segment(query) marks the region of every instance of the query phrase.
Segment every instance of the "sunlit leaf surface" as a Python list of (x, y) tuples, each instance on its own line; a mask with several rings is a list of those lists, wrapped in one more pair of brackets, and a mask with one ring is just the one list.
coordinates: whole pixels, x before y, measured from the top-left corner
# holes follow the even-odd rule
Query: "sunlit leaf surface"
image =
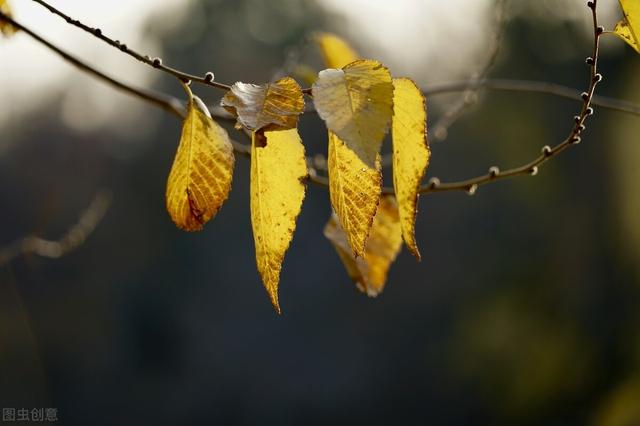
[(221, 105), (236, 116), (240, 124), (251, 130), (259, 130), (269, 126), (269, 131), (275, 128), (284, 129), (289, 129), (297, 127), (298, 117), (304, 110), (304, 98), (300, 87), (296, 81), (289, 77), (285, 77), (273, 83), (259, 85), (236, 82), (228, 93), (221, 99)]
[(380, 155), (376, 153), (371, 153), (374, 155), (373, 164), (364, 161), (351, 149), (333, 133), (329, 130), (328, 155), (328, 168), (331, 204), (347, 234), (348, 240), (353, 252), (357, 256), (363, 256), (365, 243), (379, 202), (382, 181)]
[(313, 87), (314, 102), (319, 114), (325, 121), (329, 130), (328, 165), (331, 203), (348, 237), (349, 242), (355, 255), (361, 257), (364, 253), (364, 245), (376, 211), (382, 184), (380, 160), (379, 152), (382, 140), (388, 128), (392, 113), (393, 87), (389, 71), (377, 61), (361, 60), (349, 64), (342, 69), (329, 69), (322, 71)]
[(639, 53), (640, 53), (640, 0), (619, 0), (622, 9), (625, 17), (617, 24), (614, 30), (614, 33), (623, 39)]
[(189, 90), (190, 99), (180, 141), (168, 179), (166, 191), (166, 207), (173, 221), (181, 230), (192, 231), (201, 230), (204, 224), (214, 216), (227, 198), (231, 188), (234, 160), (233, 148), (226, 131), (213, 121), (206, 107), (198, 97), (192, 95)]
[(420, 255), (415, 238), (415, 221), (417, 212), (418, 190), (429, 162), (430, 152), (427, 141), (426, 117), (426, 105), (424, 97), (419, 89), (413, 81), (407, 78), (393, 79), (394, 89), (394, 113), (392, 123), (393, 155), (393, 176), (394, 188), (398, 202), (403, 239), (414, 256), (420, 260)]
[(307, 173), (304, 147), (296, 129), (274, 131), (254, 132), (252, 137), (250, 207), (256, 254), (257, 267), (265, 287), (277, 312), (280, 313), (278, 294), (279, 277), (284, 256), (291, 242), (296, 226), (296, 220), (300, 212), (305, 193), (305, 186), (302, 182)]
[(385, 196), (380, 199), (380, 204), (373, 222), (370, 235), (366, 243), (366, 250), (364, 256), (355, 258), (348, 243), (346, 235), (334, 213), (325, 227), (324, 232), (325, 236), (332, 242), (345, 266), (349, 275), (360, 290), (371, 296), (377, 296), (383, 289), (386, 281), (389, 268), (401, 249), (402, 241), (400, 221), (397, 204), (393, 196)]
[(313, 87), (314, 104), (319, 115), (325, 121), (328, 128), (333, 132), (361, 157), (363, 161), (373, 164), (374, 154), (379, 152), (382, 141), (389, 127), (392, 115), (393, 87), (391, 76), (387, 68), (379, 62), (372, 60), (358, 60), (347, 65), (341, 69), (327, 69), (320, 72), (318, 78)]

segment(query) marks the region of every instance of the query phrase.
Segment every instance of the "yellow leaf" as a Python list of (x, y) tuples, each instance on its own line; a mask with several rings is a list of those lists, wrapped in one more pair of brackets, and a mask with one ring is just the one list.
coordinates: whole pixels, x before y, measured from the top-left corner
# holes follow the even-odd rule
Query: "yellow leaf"
[(407, 78), (393, 79), (394, 89), (394, 114), (392, 122), (393, 157), (393, 176), (394, 188), (399, 206), (399, 213), (403, 239), (414, 256), (420, 261), (420, 254), (415, 239), (415, 220), (417, 212), (418, 191), (424, 174), (429, 163), (430, 153), (427, 140), (426, 118), (426, 105), (424, 97), (420, 90), (412, 80)]
[(329, 140), (328, 171), (330, 183), (330, 195), (332, 206), (348, 236), (348, 240), (356, 256), (362, 256), (364, 252), (364, 243), (369, 232), (379, 199), (382, 181), (379, 150), (392, 116), (393, 86), (389, 72), (380, 62), (369, 60), (359, 60), (349, 64), (342, 69), (328, 69), (320, 72), (318, 79), (313, 86), (314, 103), (319, 115), (324, 119), (329, 129)]
[(239, 123), (248, 129), (256, 131), (268, 127), (269, 130), (278, 129), (291, 129), (297, 126), (298, 117), (304, 110), (304, 100), (302, 90), (296, 81), (289, 77), (285, 77), (275, 82), (262, 85), (249, 84), (240, 82), (234, 84), (221, 100), (221, 105), (233, 114), (237, 115)]
[(252, 137), (250, 207), (256, 254), (257, 267), (265, 287), (277, 312), (280, 313), (278, 298), (278, 284), (283, 259), (292, 239), (305, 194), (305, 186), (303, 182), (307, 175), (304, 147), (296, 129), (265, 131), (254, 132)]
[(213, 121), (207, 108), (200, 99), (192, 94), (189, 88), (185, 86), (189, 96), (189, 101), (186, 118), (183, 125), (181, 138), (168, 179), (166, 191), (166, 205), (171, 218), (178, 227), (186, 231), (194, 231), (201, 230), (204, 224), (214, 216), (227, 198), (231, 187), (234, 162), (233, 148), (226, 131)]
[(380, 155), (374, 151), (369, 153), (372, 157), (364, 161), (355, 151), (351, 149), (331, 131), (329, 131), (328, 164), (328, 170), (331, 204), (347, 234), (347, 238), (354, 254), (359, 257), (364, 255), (365, 245), (380, 198), (382, 180)]
[(358, 59), (358, 55), (354, 49), (344, 40), (335, 34), (329, 33), (319, 33), (315, 35), (315, 40), (319, 46), (326, 65), (330, 68), (341, 68), (350, 63)]
[(636, 0), (619, 0), (624, 16), (624, 18), (615, 26), (614, 33), (625, 41), (639, 53), (640, 53), (640, 1)]
[(400, 221), (397, 204), (393, 196), (385, 196), (380, 199), (380, 204), (371, 229), (371, 233), (367, 241), (364, 257), (355, 258), (349, 247), (346, 235), (334, 213), (324, 229), (324, 234), (332, 243), (345, 266), (350, 277), (361, 291), (366, 293), (370, 296), (377, 296), (383, 289), (387, 278), (387, 274), (390, 266), (397, 256), (400, 250), (402, 242)]
[[(12, 25), (5, 21), (0, 18), (0, 31), (3, 35), (8, 36), (12, 35), (16, 30)], [(5, 15), (9, 17), (13, 17), (12, 11), (8, 1), (4, 0), (0, 0), (0, 12)]]
[[(388, 129), (392, 116), (393, 88), (391, 76), (387, 68), (379, 62), (372, 60), (358, 60), (347, 65), (341, 69), (327, 69), (320, 72), (317, 80), (312, 87), (315, 107), (319, 115), (326, 123), (328, 129), (335, 133), (345, 144), (359, 155), (363, 161), (369, 161), (375, 157), (372, 153), (379, 152), (382, 141)], [(371, 167), (374, 162), (368, 162)]]

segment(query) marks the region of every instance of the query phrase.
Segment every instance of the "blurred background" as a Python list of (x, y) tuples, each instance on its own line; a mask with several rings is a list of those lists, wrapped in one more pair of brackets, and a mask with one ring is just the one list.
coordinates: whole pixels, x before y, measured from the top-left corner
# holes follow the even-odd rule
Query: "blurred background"
[[(58, 259), (24, 255), (0, 267), (0, 407), (57, 407), (59, 424), (132, 425), (183, 424), (409, 424), (640, 425), (640, 231), (640, 117), (598, 108), (581, 144), (545, 165), (536, 177), (523, 177), (480, 188), (474, 198), (461, 193), (431, 194), (420, 199), (417, 237), (424, 259), (418, 264), (405, 249), (392, 267), (384, 294), (373, 300), (358, 292), (322, 230), (331, 213), (326, 189), (309, 185), (293, 244), (286, 256), (280, 286), (281, 317), (274, 313), (256, 270), (249, 214), (248, 161), (238, 157), (231, 197), (202, 233), (190, 234), (177, 230), (164, 209), (164, 188), (182, 124), (174, 117), (83, 74), (22, 33), (0, 43), (0, 248), (30, 234), (56, 239), (72, 226), (100, 189), (112, 192), (112, 204), (96, 229), (78, 249)], [(397, 75), (406, 75), (425, 85), (469, 78), (482, 66), (495, 31), (495, 3), (490, 0), (415, 1), (265, 0), (133, 0), (110, 2), (71, 0), (53, 4), (139, 51), (163, 58), (164, 63), (198, 74), (213, 70), (219, 82), (266, 82), (285, 65), (322, 68), (318, 49), (305, 41), (313, 30), (333, 31), (349, 40), (365, 56), (381, 60)], [(429, 175), (452, 181), (526, 162), (567, 135), (580, 103), (536, 93), (480, 92), (478, 102), (449, 130), (448, 139), (433, 144)], [(513, 1), (507, 2), (505, 31), (491, 77), (550, 81), (583, 90), (588, 78), (583, 59), (591, 53), (590, 13), (582, 0)], [(26, 0), (11, 1), (17, 20), (106, 72), (125, 81), (185, 98), (177, 81), (118, 52)], [(599, 93), (640, 103), (640, 57), (620, 40), (604, 38)], [(316, 116), (304, 116), (300, 130), (309, 154), (326, 151), (326, 131)], [(462, 94), (428, 98), (430, 124), (434, 124)], [(600, 20), (609, 30), (621, 16), (616, 0), (599, 0)], [(222, 92), (196, 85), (196, 93), (212, 105), (218, 102)], [(243, 141), (242, 135), (226, 124), (233, 138)]]

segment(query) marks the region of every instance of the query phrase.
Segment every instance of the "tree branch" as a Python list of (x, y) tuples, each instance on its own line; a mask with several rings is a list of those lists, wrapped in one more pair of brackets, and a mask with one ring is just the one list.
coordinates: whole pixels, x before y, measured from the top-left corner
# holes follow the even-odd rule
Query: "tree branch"
[(473, 84), (485, 78), (493, 67), (497, 59), (502, 39), (506, 25), (506, 8), (507, 0), (495, 0), (495, 16), (493, 24), (494, 31), (491, 36), (487, 58), (482, 68), (473, 73), (467, 87), (459, 100), (450, 107), (439, 119), (433, 127), (431, 141), (438, 142), (444, 141), (448, 135), (448, 130), (471, 106), (477, 102), (477, 89), (472, 87)]
[[(614, 99), (594, 96), (595, 87), (601, 77), (597, 77), (597, 60), (599, 49), (599, 37), (601, 33), (598, 28), (595, 2), (589, 2), (593, 16), (595, 37), (593, 56), (588, 63), (591, 68), (591, 80), (587, 92), (580, 94), (574, 89), (552, 83), (529, 81), (497, 79), (488, 79), (446, 83), (430, 86), (422, 90), (427, 95), (435, 95), (452, 92), (474, 90), (482, 88), (496, 90), (542, 93), (574, 100), (581, 100), (583, 104), (580, 114), (574, 118), (575, 123), (568, 137), (562, 142), (552, 148), (544, 146), (540, 156), (522, 166), (501, 172), (497, 167), (490, 167), (488, 174), (457, 182), (441, 183), (438, 178), (431, 178), (428, 184), (421, 187), (420, 192), (424, 194), (433, 192), (456, 191), (466, 191), (471, 194), (475, 193), (478, 186), (510, 177), (537, 173), (540, 166), (572, 144), (577, 144), (583, 131), (586, 118), (593, 113), (592, 105), (633, 114), (640, 115), (640, 106), (627, 102)], [(182, 101), (166, 95), (135, 88), (106, 75), (60, 49), (9, 17), (0, 13), (3, 18), (58, 54), (66, 60), (83, 70), (107, 82), (117, 88), (182, 117), (184, 113), (184, 106)], [(328, 186), (326, 178), (317, 175), (316, 169), (321, 170), (323, 162), (316, 159), (308, 159), (310, 181), (319, 185)], [(98, 30), (87, 27), (59, 12), (54, 12), (72, 23), (101, 38), (105, 38), (108, 43), (111, 39), (102, 36)], [(236, 152), (246, 156), (250, 155), (249, 146), (232, 140)], [(211, 111), (219, 118), (230, 119), (232, 117), (215, 109)], [(189, 74), (179, 73), (176, 77), (201, 82)], [(32, 0), (50, 9), (56, 10), (41, 0)], [(133, 56), (138, 55), (125, 47), (120, 50)], [(383, 193), (393, 193), (392, 188), (383, 188)], [(112, 45), (117, 46), (116, 41)]]
[[(527, 80), (503, 79), (484, 79), (476, 82), (464, 81), (458, 81), (435, 84), (423, 87), (422, 90), (424, 94), (432, 96), (467, 90), (468, 88), (475, 89), (485, 89), (497, 91), (522, 92), (545, 94), (563, 98), (582, 102), (581, 92), (575, 89), (565, 86), (553, 83)], [(591, 104), (603, 108), (635, 115), (640, 115), (640, 105), (626, 101), (608, 97), (594, 95)]]
[(131, 49), (125, 44), (104, 35), (100, 29), (91, 27), (67, 15), (43, 0), (32, 0), (47, 9), (52, 13), (62, 18), (68, 23), (83, 30), (141, 62), (171, 75), (184, 81), (188, 80), (220, 89), (229, 90), (231, 86), (214, 81), (214, 74), (210, 72), (203, 77), (190, 74), (165, 65), (163, 64), (161, 59), (156, 57), (152, 59), (149, 55), (143, 55)]
[[(19, 23), (10, 17), (0, 12), (0, 17), (35, 40), (42, 44), (79, 69), (107, 83), (113, 87), (130, 95), (137, 97), (178, 117), (184, 118), (185, 114), (185, 103), (181, 100), (172, 96), (163, 93), (135, 87), (114, 78), (98, 70), (92, 66), (70, 54), (48, 41), (25, 26)], [(238, 153), (245, 156), (250, 154), (250, 148), (243, 144), (234, 140), (230, 140), (235, 150)], [(230, 115), (222, 110), (216, 112), (212, 111), (212, 115), (222, 119), (233, 119)]]
[(11, 24), (11, 25), (25, 33), (57, 54), (65, 60), (81, 70), (90, 74), (106, 82), (115, 88), (119, 90), (142, 99), (173, 114), (182, 117), (184, 114), (184, 105), (180, 101), (173, 97), (164, 94), (135, 87), (107, 75), (61, 49), (8, 16), (0, 12), (0, 17)]
[[(470, 80), (466, 80), (442, 83), (426, 86), (422, 90), (425, 95), (439, 95), (462, 91), (474, 91), (480, 89), (536, 93), (546, 94), (573, 100), (582, 101), (579, 91), (565, 86), (553, 83), (527, 80), (470, 78)], [(32, 0), (76, 27), (80, 28), (146, 64), (170, 73), (176, 77), (185, 80), (190, 80), (228, 90), (230, 86), (216, 82), (207, 82), (205, 77), (200, 77), (162, 65), (158, 67), (153, 64), (153, 60), (136, 52), (119, 42), (103, 35), (99, 29), (90, 27), (68, 16), (43, 0)], [(592, 105), (640, 116), (640, 105), (618, 99), (599, 96), (595, 96), (592, 100)], [(492, 49), (492, 54), (481, 76), (493, 66), (499, 49)], [(3, 15), (6, 20), (15, 24), (31, 35), (32, 33), (10, 18)], [(500, 37), (498, 31), (494, 36), (494, 46), (498, 44)], [(47, 46), (60, 53), (60, 49), (52, 46), (49, 42), (44, 42)], [(170, 98), (166, 95), (156, 94), (175, 103), (175, 100)], [(83, 64), (84, 70), (95, 74), (87, 65)], [(503, 22), (502, 11), (498, 20)], [(225, 114), (217, 118), (229, 118)], [(95, 76), (103, 78), (104, 74)], [(80, 62), (75, 59), (70, 62)], [(130, 92), (129, 88), (122, 88)], [(111, 84), (112, 79), (107, 78)], [(42, 43), (42, 38), (38, 38)]]
[(110, 191), (102, 190), (95, 195), (90, 205), (81, 215), (77, 223), (70, 228), (63, 237), (58, 240), (48, 240), (34, 236), (27, 236), (3, 248), (0, 248), (0, 266), (6, 265), (19, 256), (25, 255), (33, 253), (43, 257), (54, 258), (58, 258), (80, 246), (93, 231), (103, 218), (110, 205), (112, 196)]
[[(600, 37), (604, 29), (598, 25), (597, 6), (597, 0), (589, 0), (588, 6), (591, 10), (593, 23), (594, 39), (592, 56), (587, 58), (586, 62), (590, 69), (588, 87), (587, 91), (582, 93), (581, 97), (583, 101), (580, 113), (574, 117), (574, 123), (569, 134), (563, 141), (552, 148), (548, 146), (543, 147), (539, 156), (524, 165), (501, 172), (498, 167), (492, 166), (487, 174), (459, 182), (442, 183), (436, 178), (432, 178), (427, 185), (422, 186), (419, 192), (423, 194), (448, 191), (465, 191), (471, 195), (475, 194), (477, 188), (481, 185), (512, 177), (526, 175), (534, 175), (538, 173), (539, 168), (550, 159), (556, 156), (569, 147), (580, 143), (582, 134), (586, 128), (585, 123), (588, 117), (593, 114), (592, 102), (597, 84), (602, 80), (602, 75), (598, 73), (599, 45)], [(390, 188), (385, 188), (384, 192), (392, 192)]]

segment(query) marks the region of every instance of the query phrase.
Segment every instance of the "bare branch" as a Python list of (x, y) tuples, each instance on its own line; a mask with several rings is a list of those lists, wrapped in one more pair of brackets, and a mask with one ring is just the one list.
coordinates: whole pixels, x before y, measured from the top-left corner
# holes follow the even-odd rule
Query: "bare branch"
[(477, 102), (477, 89), (473, 88), (473, 84), (483, 79), (493, 67), (497, 59), (506, 24), (506, 8), (507, 0), (496, 0), (495, 5), (495, 17), (493, 25), (494, 29), (492, 33), (487, 58), (483, 66), (472, 75), (469, 86), (465, 90), (460, 99), (449, 108), (440, 118), (433, 127), (431, 141), (439, 142), (445, 140), (448, 135), (448, 130), (471, 106)]
[(131, 95), (138, 97), (180, 117), (184, 115), (184, 106), (182, 102), (171, 96), (135, 87), (109, 76), (61, 49), (8, 16), (0, 12), (0, 16), (16, 28), (27, 34), (34, 39), (62, 57), (63, 59), (77, 67), (81, 70), (90, 74), (106, 82), (115, 88)]
[[(487, 174), (459, 182), (442, 183), (436, 178), (432, 178), (429, 183), (421, 187), (420, 193), (425, 194), (434, 192), (455, 191), (465, 191), (471, 195), (475, 194), (477, 188), (481, 185), (516, 176), (531, 175), (536, 175), (540, 167), (549, 160), (571, 146), (580, 143), (582, 134), (586, 128), (585, 125), (587, 118), (593, 114), (592, 102), (597, 84), (602, 80), (602, 75), (598, 73), (599, 46), (600, 38), (604, 29), (598, 25), (597, 6), (597, 0), (591, 0), (586, 4), (591, 9), (594, 35), (593, 52), (591, 57), (587, 58), (586, 62), (590, 70), (588, 87), (587, 91), (581, 94), (582, 101), (582, 107), (579, 115), (575, 116), (572, 128), (568, 136), (561, 142), (552, 148), (548, 146), (542, 147), (540, 155), (533, 160), (521, 166), (501, 172), (497, 166), (492, 166)], [(388, 193), (393, 190), (385, 187), (384, 192)]]
[[(471, 194), (475, 193), (477, 186), (511, 177), (525, 175), (535, 175), (541, 165), (568, 147), (579, 142), (587, 117), (593, 113), (592, 106), (598, 105), (604, 108), (640, 115), (640, 106), (627, 102), (614, 99), (594, 96), (595, 87), (602, 77), (597, 72), (597, 57), (599, 50), (599, 38), (601, 32), (597, 24), (595, 2), (588, 2), (593, 14), (595, 37), (593, 57), (587, 61), (591, 68), (591, 81), (587, 91), (581, 94), (571, 88), (551, 83), (530, 81), (495, 79), (446, 83), (423, 88), (424, 94), (433, 95), (457, 91), (477, 90), (481, 88), (497, 90), (542, 93), (582, 101), (582, 109), (579, 115), (575, 117), (575, 123), (569, 136), (562, 142), (552, 148), (545, 146), (541, 155), (525, 165), (501, 172), (497, 167), (491, 167), (487, 174), (459, 182), (441, 183), (439, 179), (433, 178), (421, 188), (421, 193), (452, 191), (465, 191)], [(68, 54), (9, 17), (0, 13), (3, 18), (84, 71), (108, 82), (113, 86), (182, 117), (184, 113), (184, 107), (181, 101), (166, 95), (134, 88), (110, 77)], [(316, 170), (321, 170), (326, 162), (318, 158), (308, 158), (310, 182), (328, 187), (327, 179), (317, 175)], [(232, 141), (235, 151), (246, 156), (250, 156), (250, 148), (244, 144)], [(233, 119), (227, 113), (212, 108), (213, 114), (224, 119)], [(383, 188), (383, 193), (393, 193), (392, 188)], [(43, 0), (32, 0), (44, 5)], [(77, 26), (77, 21), (71, 20), (73, 24)]]
[[(479, 72), (480, 77), (462, 81), (439, 84), (423, 88), (424, 95), (435, 95), (460, 91), (474, 91), (480, 88), (503, 91), (531, 92), (542, 93), (581, 101), (579, 92), (568, 87), (552, 83), (520, 80), (498, 79), (486, 79), (482, 78), (493, 66), (496, 59), (505, 21), (504, 10), (507, 0), (499, 0), (496, 15), (496, 21), (501, 29), (493, 34), (493, 39), (491, 53), (483, 71)], [(32, 0), (63, 19), (70, 24), (82, 29), (121, 51), (148, 65), (152, 66), (183, 80), (189, 80), (227, 90), (231, 86), (210, 80), (208, 76), (201, 77), (166, 66), (161, 63), (157, 64), (147, 55), (143, 55), (131, 49), (125, 44), (104, 35), (99, 28), (93, 28), (65, 14), (43, 0)], [(628, 113), (640, 115), (640, 105), (615, 99), (596, 96), (592, 101), (593, 105)], [(309, 40), (304, 40), (294, 51), (300, 50)], [(310, 89), (305, 89), (304, 93), (310, 93)]]
[(6, 247), (0, 249), (0, 266), (6, 265), (19, 256), (30, 254), (36, 254), (43, 257), (52, 258), (58, 258), (82, 245), (91, 233), (95, 230), (96, 226), (100, 223), (111, 203), (112, 196), (110, 191), (106, 190), (102, 190), (97, 193), (89, 206), (81, 215), (79, 219), (66, 233), (63, 237), (58, 240), (49, 240), (34, 236), (28, 236), (21, 239)]
[[(113, 87), (128, 94), (139, 98), (153, 105), (161, 108), (180, 118), (184, 118), (185, 114), (185, 102), (172, 96), (162, 93), (145, 89), (138, 88), (111, 77), (63, 50), (26, 27), (0, 12), (0, 17), (48, 48), (70, 63), (77, 67), (81, 70), (88, 73), (109, 84)], [(241, 155), (249, 155), (250, 148), (239, 142), (231, 140), (234, 150)], [(221, 109), (212, 110), (212, 115), (225, 120), (234, 118)]]
[[(539, 81), (506, 79), (484, 79), (476, 82), (464, 81), (460, 81), (441, 83), (423, 87), (423, 94), (432, 96), (470, 89), (485, 89), (497, 91), (522, 92), (545, 94), (563, 98), (582, 102), (581, 91), (565, 86), (553, 83)], [(601, 96), (594, 96), (591, 103), (594, 106), (635, 115), (640, 115), (640, 105), (627, 101)]]
[(100, 29), (88, 26), (76, 19), (72, 18), (46, 2), (42, 0), (32, 0), (47, 9), (52, 13), (62, 18), (69, 24), (81, 29), (143, 63), (160, 70), (184, 81), (188, 80), (220, 89), (229, 90), (231, 86), (214, 81), (214, 74), (210, 72), (206, 73), (205, 76), (196, 76), (170, 67), (163, 64), (161, 59), (156, 57), (152, 59), (149, 55), (143, 55), (131, 49), (125, 44), (104, 35)]

